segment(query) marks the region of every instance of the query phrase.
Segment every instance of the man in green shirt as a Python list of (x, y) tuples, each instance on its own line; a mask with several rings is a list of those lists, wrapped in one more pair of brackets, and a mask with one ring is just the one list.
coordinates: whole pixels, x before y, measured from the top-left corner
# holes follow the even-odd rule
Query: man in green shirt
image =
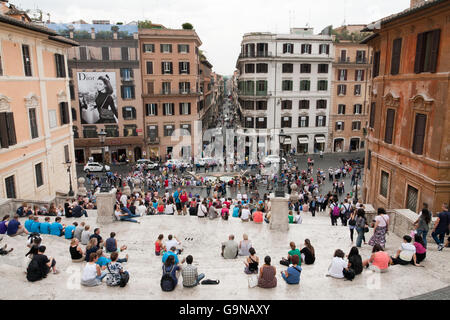
[(282, 259), (280, 262), (280, 264), (288, 266), (292, 263), (292, 256), (297, 255), (299, 258), (299, 265), (298, 263), (299, 267), (301, 263), (301, 253), (300, 251), (296, 246), (294, 242), (290, 242), (290, 247), (291, 249), (288, 253), (288, 257), (287, 259), (283, 258)]
[(294, 218), (293, 213), (290, 209), (288, 216), (289, 220), (289, 224), (293, 224), (294, 222)]

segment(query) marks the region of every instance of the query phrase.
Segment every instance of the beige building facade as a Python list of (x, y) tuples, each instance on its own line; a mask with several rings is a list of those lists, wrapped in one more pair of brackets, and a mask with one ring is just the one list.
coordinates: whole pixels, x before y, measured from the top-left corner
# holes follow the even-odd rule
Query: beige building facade
[(11, 8), (4, 2), (0, 2), (0, 21), (0, 192), (0, 198), (9, 198), (38, 200), (51, 199), (58, 192), (65, 193), (69, 192), (70, 181), (76, 189), (76, 176), (70, 107), (69, 84), (67, 64), (67, 50), (78, 43), (60, 37), (52, 30), (30, 23), (27, 14), (7, 15)]

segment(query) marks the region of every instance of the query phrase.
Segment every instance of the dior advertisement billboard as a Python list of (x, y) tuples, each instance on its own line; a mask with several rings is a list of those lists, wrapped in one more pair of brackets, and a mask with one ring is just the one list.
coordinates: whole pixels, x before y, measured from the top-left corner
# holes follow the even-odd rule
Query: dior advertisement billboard
[(116, 88), (116, 76), (114, 72), (77, 72), (78, 89), (81, 121), (82, 124), (93, 124), (118, 123), (117, 101)]

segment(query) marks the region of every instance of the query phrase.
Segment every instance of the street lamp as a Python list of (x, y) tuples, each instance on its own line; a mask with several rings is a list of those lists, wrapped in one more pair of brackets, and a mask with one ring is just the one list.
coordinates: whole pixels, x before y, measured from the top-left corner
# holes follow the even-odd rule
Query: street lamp
[(105, 139), (107, 134), (102, 128), (101, 130), (98, 134), (99, 139), (102, 147), (102, 157), (103, 163), (106, 163), (105, 158), (105, 151), (104, 147)]
[(74, 193), (72, 185), (71, 174), (71, 161), (68, 161), (62, 164), (67, 165), (67, 171), (69, 174), (69, 189), (68, 196), (72, 197), (73, 195), (74, 197)]
[(285, 196), (284, 189), (282, 182), (281, 176), (282, 172), (281, 168), (282, 166), (282, 149), (281, 145), (283, 145), (285, 141), (286, 135), (285, 137), (283, 129), (281, 129), (279, 135), (279, 141), (280, 145), (279, 152), (279, 164), (278, 177), (278, 181), (277, 188), (275, 192), (275, 197), (283, 197)]

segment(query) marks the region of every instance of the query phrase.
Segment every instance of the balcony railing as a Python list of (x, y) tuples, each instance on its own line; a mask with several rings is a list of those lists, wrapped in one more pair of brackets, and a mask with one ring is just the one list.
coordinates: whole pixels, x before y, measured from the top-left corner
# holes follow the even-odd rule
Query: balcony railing
[(346, 58), (339, 57), (338, 63), (350, 63), (363, 64), (367, 64), (368, 62), (367, 58), (358, 58), (354, 60), (351, 60), (350, 57), (346, 57)]
[(241, 53), (239, 56), (239, 58), (246, 58), (263, 57), (272, 57), (272, 52), (264, 51), (256, 51), (258, 52), (253, 52)]

